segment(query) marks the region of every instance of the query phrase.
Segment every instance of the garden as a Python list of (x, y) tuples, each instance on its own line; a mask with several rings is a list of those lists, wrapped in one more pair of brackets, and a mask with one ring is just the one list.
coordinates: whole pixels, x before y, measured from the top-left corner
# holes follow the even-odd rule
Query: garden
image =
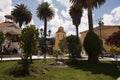
[[(116, 64), (116, 62), (112, 61), (101, 61), (101, 63), (94, 65), (89, 64), (85, 61), (77, 60), (71, 60), (73, 61), (68, 60), (64, 60), (66, 64), (67, 65), (68, 65), (67, 67), (61, 66), (55, 66), (50, 64), (55, 63), (55, 59), (47, 59), (47, 63), (43, 63), (43, 60), (33, 60), (33, 61), (32, 65), (31, 63), (29, 68), (30, 74), (31, 75), (24, 76), (20, 76), (21, 72), (20, 68), (21, 64), (20, 62), (22, 61), (10, 61), (0, 62), (0, 80), (115, 80), (120, 76), (120, 72), (117, 67)], [(15, 74), (12, 74), (13, 73)]]

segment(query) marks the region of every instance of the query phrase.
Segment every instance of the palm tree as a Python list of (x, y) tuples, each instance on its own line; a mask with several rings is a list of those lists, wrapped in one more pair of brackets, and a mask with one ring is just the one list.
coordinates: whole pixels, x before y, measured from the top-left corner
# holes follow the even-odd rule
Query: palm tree
[[(88, 17), (89, 31), (88, 36), (85, 37), (84, 46), (85, 49), (88, 55), (88, 62), (91, 63), (98, 63), (99, 62), (98, 57), (98, 55), (102, 52), (98, 51), (97, 50), (97, 49), (98, 47), (98, 50), (101, 46), (96, 43), (100, 43), (100, 40), (96, 38), (99, 38), (97, 37), (93, 37), (97, 35), (95, 34), (94, 33), (93, 28), (93, 24), (92, 11), (94, 8), (98, 8), (99, 7), (104, 3), (105, 3), (105, 0), (69, 0), (74, 4), (76, 4), (77, 3), (83, 6), (83, 8), (84, 8), (88, 10)], [(90, 43), (93, 43), (93, 40), (91, 39), (98, 40), (95, 44), (94, 42), (94, 45), (91, 46)], [(98, 45), (98, 46), (96, 49), (96, 47), (93, 46)], [(94, 54), (92, 53), (95, 52), (96, 50), (97, 52)], [(91, 49), (90, 49), (88, 45), (90, 45)], [(92, 38), (90, 37), (92, 36)], [(92, 35), (91, 34), (92, 32)]]
[(81, 22), (81, 19), (83, 11), (82, 7), (77, 4), (73, 5), (70, 7), (69, 13), (72, 19), (72, 21), (76, 28), (76, 36), (78, 37), (79, 36), (78, 33), (78, 27)]
[(105, 4), (105, 0), (70, 0), (70, 2), (74, 3), (72, 4), (78, 3), (84, 7), (86, 9), (88, 9), (88, 19), (89, 27), (89, 31), (93, 32), (93, 22), (92, 13), (92, 9), (100, 7), (104, 2)]
[(51, 7), (49, 6), (51, 5), (46, 2), (44, 2), (40, 4), (37, 9), (37, 16), (39, 19), (44, 21), (44, 42), (43, 46), (44, 52), (43, 50), (44, 54), (44, 62), (46, 62), (46, 37), (47, 33), (46, 35), (47, 27), (47, 21), (48, 21), (54, 17), (54, 13), (55, 13), (54, 9)]
[(14, 21), (17, 23), (19, 23), (20, 29), (22, 27), (23, 23), (27, 24), (31, 21), (32, 15), (30, 11), (28, 10), (27, 6), (26, 6), (23, 4), (17, 4), (13, 10), (12, 12), (11, 10), (11, 15), (15, 17)]

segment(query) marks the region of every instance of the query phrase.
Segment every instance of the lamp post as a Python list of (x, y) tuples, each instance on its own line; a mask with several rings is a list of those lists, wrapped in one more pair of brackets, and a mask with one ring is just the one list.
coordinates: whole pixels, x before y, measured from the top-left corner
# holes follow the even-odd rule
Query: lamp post
[[(44, 31), (42, 27), (40, 30), (40, 35), (43, 36), (44, 36), (44, 32), (42, 31)], [(50, 36), (51, 32), (51, 30), (48, 30), (48, 34), (45, 35)]]
[[(47, 49), (46, 51), (47, 47), (46, 40), (46, 37), (47, 36), (50, 36), (51, 32), (51, 30), (48, 30), (48, 33), (44, 33), (47, 32), (42, 29), (44, 28), (41, 28), (40, 31), (41, 37), (43, 37), (44, 36), (44, 37), (42, 47), (42, 51), (44, 54), (44, 63), (46, 60), (46, 55)], [(45, 35), (46, 35), (45, 37), (44, 34)]]
[(103, 20), (102, 22), (103, 18), (98, 18), (98, 20), (97, 20), (99, 25), (100, 31), (100, 38), (102, 41), (102, 28), (104, 24)]
[[(103, 20), (102, 22), (103, 18), (98, 18), (98, 20), (97, 20), (99, 25), (100, 33), (101, 46), (101, 52), (102, 52), (104, 48), (103, 47), (102, 34), (102, 28), (104, 24)], [(103, 57), (103, 52), (101, 55), (102, 59)]]

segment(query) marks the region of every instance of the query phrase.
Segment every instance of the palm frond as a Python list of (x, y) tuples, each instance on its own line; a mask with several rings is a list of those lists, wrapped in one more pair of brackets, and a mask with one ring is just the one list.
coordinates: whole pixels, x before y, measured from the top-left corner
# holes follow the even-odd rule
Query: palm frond
[(11, 10), (11, 16), (12, 14), (15, 18), (15, 22), (20, 24), (18, 25), (21, 27), (23, 23), (27, 24), (31, 21), (32, 15), (30, 11), (28, 10), (27, 6), (26, 6), (23, 4), (17, 4), (13, 10), (12, 12)]
[(48, 21), (49, 20), (53, 18), (55, 13), (53, 8), (49, 6), (51, 5), (46, 2), (45, 2), (41, 4), (40, 4), (37, 9), (37, 16), (40, 20), (44, 20), (46, 17)]

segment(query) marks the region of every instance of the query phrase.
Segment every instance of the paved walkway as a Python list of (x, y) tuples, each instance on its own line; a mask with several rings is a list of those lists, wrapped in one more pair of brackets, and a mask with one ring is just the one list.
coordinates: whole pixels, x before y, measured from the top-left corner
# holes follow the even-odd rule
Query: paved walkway
[[(21, 57), (15, 57), (9, 56), (11, 57), (3, 58), (2, 59), (3, 61), (14, 60), (21, 60)], [(111, 58), (105, 57), (102, 59), (101, 57), (100, 60), (115, 61), (117, 60), (115, 58)], [(45, 57), (41, 56), (37, 56), (33, 55), (32, 58), (33, 59), (43, 59)], [(87, 60), (87, 57), (83, 58), (80, 60)], [(48, 57), (48, 56), (45, 58), (56, 58), (54, 57)], [(59, 57), (59, 58), (64, 59), (69, 59), (67, 58), (63, 58)], [(118, 58), (118, 61), (120, 61), (120, 58)]]
[[(21, 60), (21, 57), (9, 57), (5, 58), (2, 58), (3, 61), (14, 60)], [(34, 56), (33, 54), (32, 59), (43, 59), (44, 57), (42, 56)], [(47, 58), (55, 58), (53, 57), (46, 57)]]
[[(104, 57), (103, 60), (101, 57), (100, 60), (102, 60), (112, 61), (116, 61), (116, 59), (115, 58)], [(118, 61), (120, 61), (120, 58), (118, 58)]]

